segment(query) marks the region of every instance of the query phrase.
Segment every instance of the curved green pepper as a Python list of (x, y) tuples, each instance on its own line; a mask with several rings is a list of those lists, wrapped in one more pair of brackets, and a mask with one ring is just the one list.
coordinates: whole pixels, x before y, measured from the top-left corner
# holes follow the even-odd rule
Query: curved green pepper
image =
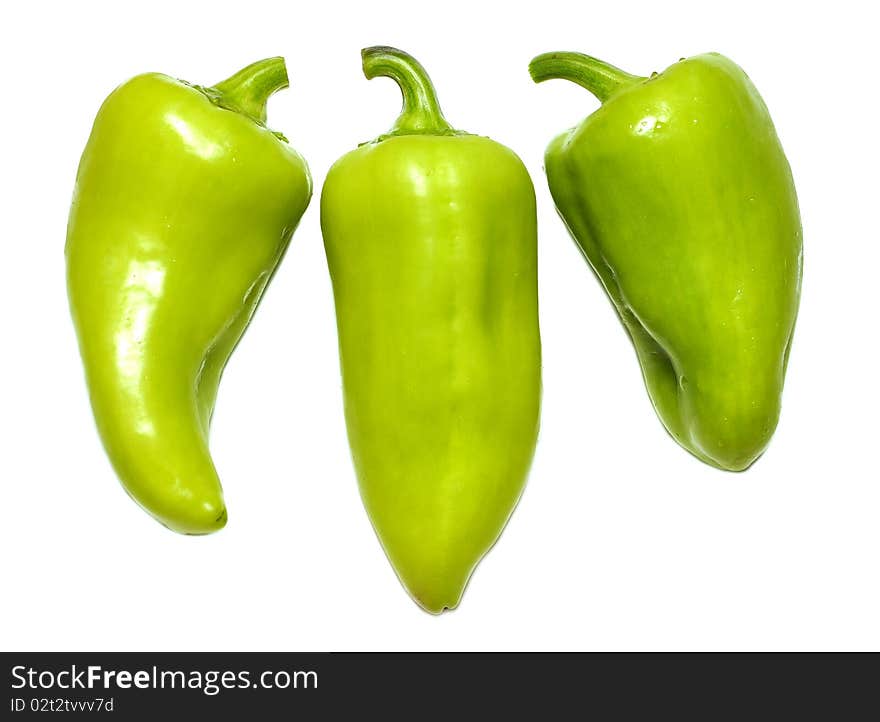
[(434, 613), (456, 607), (472, 570), (500, 534), (523, 488), (536, 443), (540, 401), (540, 343), (538, 323), (535, 196), (525, 165), (511, 150), (489, 139), (454, 130), (443, 118), (429, 77), (415, 59), (396, 49), (376, 47), (362, 51), (366, 78), (393, 77), (403, 93), (403, 111), (391, 131), (340, 158), (329, 171), (321, 197), (321, 222), (335, 299), (348, 434), (363, 501), (385, 551), (405, 587), (423, 608)]
[(138, 75), (115, 90), (100, 108), (80, 163), (69, 220), (66, 248), (68, 293), (96, 423), (111, 462), (128, 493), (162, 524), (181, 533), (200, 534), (223, 528), (227, 517), (220, 482), (209, 454), (208, 435), (218, 385), (225, 364), (247, 326), (311, 197), (311, 181), (305, 161), (278, 135), (265, 127), (265, 105), (270, 94), (288, 85), (284, 60), (275, 58), (258, 62), (211, 88), (202, 88), (158, 74)]
[(558, 211), (610, 297), (635, 346), (650, 397), (662, 422), (678, 443), (705, 462), (727, 470), (744, 470), (764, 451), (778, 422), (783, 383), (800, 296), (802, 260), (802, 232), (795, 190), (789, 167), (765, 104), (743, 70), (717, 53), (683, 60), (651, 78), (633, 76), (584, 54), (561, 52), (534, 58), (529, 69), (536, 83), (551, 78), (569, 79), (593, 93), (603, 106), (550, 144), (544, 157), (548, 181)]

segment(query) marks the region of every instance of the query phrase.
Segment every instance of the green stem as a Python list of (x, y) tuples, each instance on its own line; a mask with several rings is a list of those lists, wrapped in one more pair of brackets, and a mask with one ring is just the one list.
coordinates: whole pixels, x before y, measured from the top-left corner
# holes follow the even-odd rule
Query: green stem
[(382, 76), (392, 78), (398, 85), (403, 95), (403, 108), (389, 135), (420, 134), (447, 134), (453, 130), (442, 114), (433, 85), (426, 71), (416, 59), (401, 50), (385, 46), (374, 46), (361, 50), (364, 75), (369, 79)]
[(266, 124), (266, 104), (269, 97), (278, 90), (288, 87), (289, 83), (284, 59), (280, 57), (273, 57), (253, 63), (227, 79), (218, 83), (208, 90), (217, 96), (215, 101), (225, 108), (239, 112), (262, 124)]
[(630, 74), (605, 62), (581, 53), (571, 52), (552, 52), (539, 55), (533, 59), (529, 65), (529, 71), (533, 80), (537, 83), (550, 79), (565, 79), (576, 83), (592, 93), (600, 102), (604, 102), (619, 90), (645, 80), (645, 78)]

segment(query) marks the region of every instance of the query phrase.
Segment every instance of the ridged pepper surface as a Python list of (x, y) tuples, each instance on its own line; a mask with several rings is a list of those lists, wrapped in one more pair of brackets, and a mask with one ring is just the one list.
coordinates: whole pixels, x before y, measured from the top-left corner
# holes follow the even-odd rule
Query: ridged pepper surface
[(634, 76), (586, 55), (559, 51), (534, 58), (529, 69), (537, 82), (562, 77), (591, 91), (603, 103), (598, 110), (551, 142), (544, 157), (547, 179), (558, 211), (607, 292), (635, 346), (650, 397), (662, 422), (678, 443), (705, 462), (726, 470), (745, 470), (764, 451), (778, 423), (784, 379), (799, 302), (802, 261), (802, 228), (792, 175), (767, 108), (749, 78), (736, 64), (715, 52), (683, 60), (648, 78)]

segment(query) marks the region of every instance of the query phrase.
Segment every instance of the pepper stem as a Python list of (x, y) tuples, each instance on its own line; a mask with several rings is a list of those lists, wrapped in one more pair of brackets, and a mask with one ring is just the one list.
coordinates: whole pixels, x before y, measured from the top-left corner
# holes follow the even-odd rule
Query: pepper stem
[(539, 55), (533, 59), (529, 65), (529, 72), (536, 84), (549, 79), (565, 79), (576, 83), (591, 92), (602, 104), (619, 90), (646, 79), (640, 76), (632, 75), (612, 65), (585, 54), (574, 52), (552, 52)]
[(386, 46), (374, 46), (361, 50), (364, 75), (369, 79), (382, 76), (392, 78), (398, 85), (403, 95), (403, 106), (400, 114), (391, 130), (389, 135), (420, 134), (446, 134), (453, 130), (442, 114), (433, 84), (424, 68), (415, 58), (400, 50)]
[(278, 90), (288, 87), (289, 83), (284, 59), (279, 56), (258, 61), (239, 71), (229, 78), (218, 83), (208, 90), (216, 94), (216, 102), (223, 107), (243, 114), (261, 124), (266, 124), (266, 106), (268, 98)]

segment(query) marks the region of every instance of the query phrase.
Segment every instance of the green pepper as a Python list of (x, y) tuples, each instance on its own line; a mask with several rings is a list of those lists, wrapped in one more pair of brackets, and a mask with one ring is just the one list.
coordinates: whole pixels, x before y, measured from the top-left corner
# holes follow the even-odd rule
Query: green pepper
[(698, 458), (723, 470), (744, 470), (765, 450), (777, 425), (785, 373), (800, 296), (802, 261), (802, 230), (792, 174), (764, 102), (742, 69), (715, 52), (683, 60), (650, 78), (637, 77), (581, 53), (557, 52), (535, 57), (529, 68), (535, 82), (564, 77), (594, 94), (602, 104), (597, 111), (550, 143), (544, 160), (549, 187), (559, 213), (608, 294), (632, 340), (656, 412), (673, 438)]
[(311, 180), (306, 163), (280, 135), (266, 128), (266, 101), (273, 92), (288, 85), (283, 58), (271, 58), (254, 64), (213, 87), (202, 88), (159, 74), (138, 75), (113, 91), (99, 111), (80, 163), (69, 220), (66, 248), (68, 292), (96, 424), (107, 453), (126, 491), (147, 511), (172, 530), (192, 535), (222, 529), (227, 518), (220, 482), (209, 452), (208, 434), (222, 369), (246, 328), (311, 197)]
[(523, 489), (536, 443), (540, 402), (540, 342), (538, 322), (535, 191), (523, 163), (511, 150), (489, 139), (455, 130), (444, 119), (428, 76), (417, 60), (394, 48), (376, 47), (362, 51), (365, 76), (394, 78), (403, 93), (403, 110), (391, 131), (343, 156), (330, 168), (321, 196), (321, 223), (335, 300), (347, 429), (362, 498), (380, 540), (403, 585), (422, 607), (433, 614), (456, 607), (472, 570), (499, 536)]

